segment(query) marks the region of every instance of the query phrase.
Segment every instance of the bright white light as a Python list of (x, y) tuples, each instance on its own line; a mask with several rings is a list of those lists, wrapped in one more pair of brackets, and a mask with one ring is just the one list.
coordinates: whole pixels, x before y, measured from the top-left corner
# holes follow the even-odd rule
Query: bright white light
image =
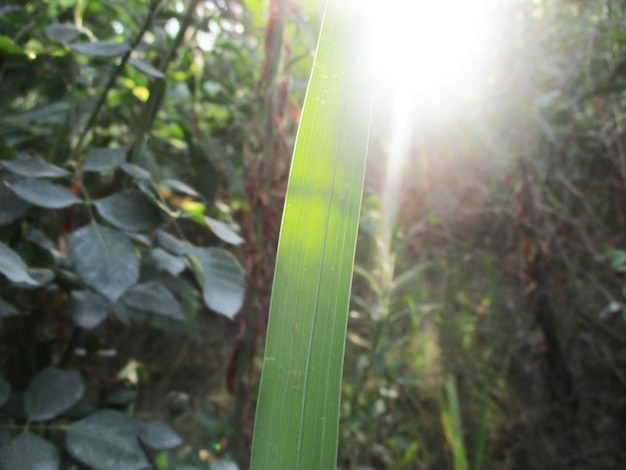
[(449, 90), (460, 90), (472, 85), (484, 70), (489, 50), (493, 45), (490, 36), (494, 29), (497, 0), (388, 0), (384, 2), (370, 0), (371, 25), (379, 78), (389, 83), (396, 91), (414, 99), (419, 104), (435, 104), (427, 102), (437, 96), (437, 106), (441, 106)]

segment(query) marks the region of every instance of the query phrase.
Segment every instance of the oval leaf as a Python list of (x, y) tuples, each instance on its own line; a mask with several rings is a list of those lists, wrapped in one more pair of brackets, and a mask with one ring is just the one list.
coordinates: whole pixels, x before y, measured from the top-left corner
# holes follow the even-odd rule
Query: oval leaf
[(103, 171), (109, 171), (121, 166), (125, 163), (126, 156), (124, 150), (120, 148), (95, 148), (88, 152), (83, 163), (83, 169), (86, 171), (98, 172)]
[(28, 268), (18, 254), (0, 241), (0, 272), (13, 282), (28, 285), (35, 286), (39, 285), (37, 281), (32, 278), (28, 272)]
[(138, 425), (128, 416), (120, 412), (108, 410), (103, 410), (82, 420), (72, 423), (68, 429), (66, 439), (66, 447), (72, 456), (87, 465), (99, 470), (140, 470), (150, 466), (137, 440), (139, 429)]
[(133, 190), (127, 190), (108, 197), (95, 201), (95, 205), (102, 217), (112, 224), (121, 229), (133, 232), (145, 230), (154, 227), (160, 223), (161, 219), (159, 209), (145, 196), (141, 192)]
[(17, 114), (9, 116), (5, 119), (9, 121), (20, 121), (52, 119), (57, 120), (59, 116), (67, 112), (70, 106), (69, 101), (65, 100), (66, 101), (57, 102), (39, 107)]
[(24, 180), (11, 184), (9, 187), (15, 194), (25, 201), (37, 206), (46, 208), (55, 209), (67, 207), (83, 201), (78, 198), (67, 188), (44, 181), (34, 180)]
[(139, 263), (129, 238), (121, 232), (95, 224), (81, 228), (72, 234), (69, 241), (69, 247), (70, 255), (78, 273), (87, 284), (112, 302), (117, 301), (125, 291), (137, 282), (139, 271)]
[(193, 188), (185, 183), (178, 180), (172, 179), (166, 179), (160, 182), (172, 191), (194, 197), (199, 197), (198, 192)]
[(43, 370), (32, 379), (27, 388), (24, 396), (26, 413), (29, 419), (33, 421), (39, 421), (51, 419), (58, 416), (68, 410), (82, 398), (84, 391), (84, 386), (80, 375), (77, 370), (63, 370), (50, 367)]
[(62, 44), (67, 45), (76, 39), (82, 34), (81, 30), (71, 25), (59, 24), (54, 24), (46, 26), (45, 31), (47, 35), (58, 42)]
[(130, 164), (125, 162), (122, 166), (122, 170), (134, 179), (142, 181), (149, 180), (151, 175), (148, 171), (136, 165)]
[(72, 319), (77, 326), (86, 329), (92, 329), (99, 325), (103, 320), (107, 318), (111, 310), (111, 304), (106, 298), (92, 291), (73, 291), (70, 298), (69, 309)]
[(244, 242), (243, 238), (238, 235), (229, 225), (223, 222), (209, 217), (204, 217), (209, 227), (217, 237), (226, 242), (234, 245), (238, 245)]
[(139, 437), (147, 446), (155, 450), (169, 449), (181, 445), (183, 442), (180, 436), (165, 422), (160, 421), (158, 422), (147, 422), (139, 423)]
[(165, 78), (165, 75), (160, 71), (148, 63), (144, 61), (134, 58), (130, 58), (128, 62), (139, 70), (155, 78)]
[(7, 400), (8, 400), (11, 395), (11, 387), (8, 381), (2, 377), (0, 377), (0, 407), (2, 407)]
[(232, 319), (242, 306), (244, 298), (245, 288), (244, 271), (235, 257), (227, 251), (216, 248), (194, 248), (189, 252), (197, 279), (203, 290), (203, 297), (206, 305), (213, 310)]
[(125, 43), (112, 42), (108, 41), (97, 41), (91, 42), (70, 45), (70, 47), (76, 51), (83, 54), (92, 56), (113, 57), (121, 56), (129, 50), (129, 45)]
[(49, 163), (40, 158), (21, 155), (17, 159), (0, 162), (1, 165), (11, 172), (17, 175), (36, 178), (45, 177), (64, 177), (69, 174), (67, 171), (59, 167)]
[(25, 432), (18, 435), (7, 444), (0, 449), (0, 468), (5, 469), (18, 469), (55, 470), (59, 470), (60, 462), (58, 452), (54, 445), (47, 441), (29, 432)]
[(6, 225), (22, 217), (27, 212), (29, 205), (17, 196), (1, 183), (0, 185), (0, 225)]
[(174, 276), (176, 276), (186, 269), (188, 265), (185, 259), (181, 257), (172, 255), (160, 248), (156, 248), (151, 251), (151, 256), (159, 268), (160, 269), (168, 272)]
[(130, 289), (124, 296), (122, 300), (126, 305), (140, 311), (165, 316), (177, 320), (184, 320), (184, 316), (179, 304), (171, 292), (161, 283), (157, 281), (151, 281), (145, 283), (139, 284)]
[(174, 254), (179, 255), (184, 255), (188, 251), (190, 247), (187, 243), (172, 235), (166, 232), (159, 230), (157, 233), (157, 238), (160, 245), (165, 249)]

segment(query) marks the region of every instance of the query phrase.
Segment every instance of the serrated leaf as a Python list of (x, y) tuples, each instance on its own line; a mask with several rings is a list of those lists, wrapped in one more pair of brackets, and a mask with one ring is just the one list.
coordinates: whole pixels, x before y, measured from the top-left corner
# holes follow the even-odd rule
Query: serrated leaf
[(82, 33), (82, 31), (74, 26), (70, 25), (62, 24), (54, 24), (46, 26), (45, 31), (47, 35), (58, 42), (62, 44), (67, 45), (79, 37)]
[(23, 470), (58, 470), (60, 467), (60, 461), (58, 451), (54, 445), (32, 433), (26, 431), (16, 436), (7, 444), (0, 449), (0, 469)]
[(156, 422), (143, 422), (139, 423), (139, 437), (147, 446), (155, 450), (161, 450), (174, 448), (182, 444), (183, 442), (180, 436), (172, 429), (170, 425), (162, 421)]
[(40, 285), (37, 281), (30, 276), (27, 266), (16, 252), (0, 241), (0, 272), (10, 280), (14, 282), (34, 286)]
[(190, 249), (189, 253), (197, 280), (202, 287), (205, 304), (211, 309), (232, 319), (242, 306), (245, 292), (245, 282), (243, 269), (235, 257), (227, 251), (217, 248), (199, 248), (195, 247)]
[(106, 298), (99, 294), (88, 290), (82, 291), (72, 291), (69, 306), (69, 312), (74, 323), (79, 327), (90, 330), (94, 328), (107, 318), (111, 310), (111, 304)]
[(134, 58), (130, 58), (128, 62), (139, 70), (155, 78), (165, 78), (165, 75), (160, 71), (148, 63), (144, 61)]
[(56, 417), (68, 410), (78, 402), (82, 397), (84, 393), (84, 387), (81, 376), (77, 370), (63, 370), (51, 367), (48, 367), (35, 376), (30, 382), (25, 392), (24, 400), (26, 413), (29, 419), (33, 421), (39, 421), (48, 420)]
[(22, 180), (14, 183), (8, 186), (16, 195), (25, 201), (36, 206), (52, 209), (63, 208), (83, 202), (78, 198), (68, 189), (59, 185), (53, 184), (46, 181), (34, 180)]
[(159, 268), (160, 269), (168, 272), (174, 276), (176, 276), (186, 269), (188, 266), (186, 259), (171, 254), (162, 249), (157, 247), (151, 251), (151, 256)]
[(70, 236), (69, 245), (70, 256), (78, 273), (87, 284), (112, 302), (116, 302), (129, 288), (137, 282), (139, 271), (139, 263), (131, 242), (128, 237), (119, 231), (98, 225), (94, 224), (79, 229)]
[(103, 218), (120, 229), (132, 232), (146, 230), (154, 227), (161, 222), (161, 218), (159, 210), (149, 199), (140, 192), (135, 190), (126, 190), (105, 198), (95, 201), (95, 205)]
[(25, 215), (29, 207), (29, 205), (6, 187), (5, 185), (0, 183), (0, 225), (5, 225), (15, 221)]
[(4, 299), (0, 298), (0, 319), (12, 316), (16, 316), (19, 312), (18, 311), (15, 307), (4, 300)]
[(124, 150), (120, 148), (94, 148), (87, 153), (83, 165), (83, 170), (94, 172), (109, 171), (119, 167), (125, 163), (126, 155)]
[(40, 158), (23, 155), (20, 155), (17, 159), (5, 161), (1, 161), (0, 164), (13, 173), (20, 176), (36, 178), (46, 177), (50, 177), (54, 178), (67, 176), (69, 173), (65, 170), (49, 163)]
[(123, 43), (107, 41), (97, 41), (93, 42), (89, 42), (76, 44), (72, 44), (70, 47), (79, 53), (91, 56), (110, 57), (119, 57), (126, 53), (130, 48), (127, 43)]
[(178, 302), (171, 292), (161, 283), (157, 281), (150, 281), (145, 283), (139, 284), (130, 289), (123, 297), (122, 300), (126, 305), (139, 311), (165, 316), (177, 320), (184, 320), (184, 316), (181, 308)]
[(244, 239), (235, 232), (230, 226), (223, 222), (209, 217), (205, 217), (207, 224), (211, 230), (217, 237), (226, 242), (235, 245), (239, 245), (244, 242)]
[(11, 395), (11, 387), (9, 383), (5, 378), (1, 377), (0, 378), (0, 407), (2, 407), (10, 397)]
[(82, 420), (72, 423), (67, 430), (66, 447), (72, 456), (81, 462), (98, 470), (141, 470), (150, 466), (137, 440), (139, 429), (138, 425), (128, 416), (120, 412), (108, 410), (103, 410)]

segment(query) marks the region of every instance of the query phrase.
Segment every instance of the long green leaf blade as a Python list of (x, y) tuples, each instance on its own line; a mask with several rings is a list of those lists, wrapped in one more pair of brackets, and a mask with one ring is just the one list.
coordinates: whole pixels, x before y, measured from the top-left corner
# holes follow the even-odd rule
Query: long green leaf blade
[(366, 47), (364, 31), (367, 22), (358, 16), (364, 11), (364, 5), (351, 1), (330, 1), (327, 7), (296, 142), (281, 230), (272, 298), (263, 372), (258, 400), (251, 464), (253, 470), (335, 469), (336, 464), (341, 378), (350, 291), (362, 190), (371, 107), (373, 76), (371, 64), (363, 52)]

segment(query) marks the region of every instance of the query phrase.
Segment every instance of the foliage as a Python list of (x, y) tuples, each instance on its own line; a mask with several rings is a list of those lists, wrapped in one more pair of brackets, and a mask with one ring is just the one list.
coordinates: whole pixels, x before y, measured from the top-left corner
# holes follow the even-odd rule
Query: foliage
[[(90, 364), (109, 349), (102, 325), (154, 325), (174, 331), (194, 331), (198, 315), (208, 309), (232, 319), (243, 306), (245, 286), (244, 268), (228, 249), (241, 244), (228, 206), (217, 204), (235, 154), (242, 149), (241, 137), (247, 111), (237, 97), (253, 83), (244, 43), (236, 47), (245, 36), (229, 37), (225, 12), (216, 5), (190, 1), (183, 10), (178, 2), (32, 2), (5, 6), (1, 47), (3, 94), (0, 104), (0, 272), (6, 280), (0, 290), (2, 383), (3, 424), (17, 434), (2, 433), (0, 467), (40, 466), (60, 468), (60, 452), (45, 438), (52, 431), (53, 442), (60, 443), (59, 431), (67, 433), (64, 446), (71, 458), (96, 468), (145, 468), (158, 451), (179, 446), (182, 439), (164, 422), (144, 422), (107, 407), (114, 402), (128, 408), (135, 400), (132, 390), (140, 379), (132, 369), (118, 375), (119, 385), (108, 390), (101, 385), (113, 380)], [(204, 60), (207, 47), (214, 52), (208, 64)], [(197, 104), (202, 101), (205, 107), (200, 117)]]
[[(0, 467), (207, 468), (247, 468), (269, 297), (290, 157), (320, 21), (318, 2), (269, 1), (15, 0), (0, 7)], [(345, 348), (337, 463), (345, 469), (514, 468), (624, 468), (624, 444), (624, 238), (626, 179), (624, 141), (625, 6), (613, 1), (502, 1), (492, 60), (481, 87), (469, 94), (465, 83), (439, 91), (456, 99), (456, 109), (415, 110), (407, 161), (390, 191), (384, 185), (391, 130), (392, 91), (377, 83)], [(285, 381), (264, 377), (262, 398)], [(272, 444), (259, 431), (254, 445)], [(328, 337), (335, 327), (324, 326), (320, 336)], [(282, 417), (261, 409), (260, 418)], [(419, 61), (410, 46), (406, 61)]]

